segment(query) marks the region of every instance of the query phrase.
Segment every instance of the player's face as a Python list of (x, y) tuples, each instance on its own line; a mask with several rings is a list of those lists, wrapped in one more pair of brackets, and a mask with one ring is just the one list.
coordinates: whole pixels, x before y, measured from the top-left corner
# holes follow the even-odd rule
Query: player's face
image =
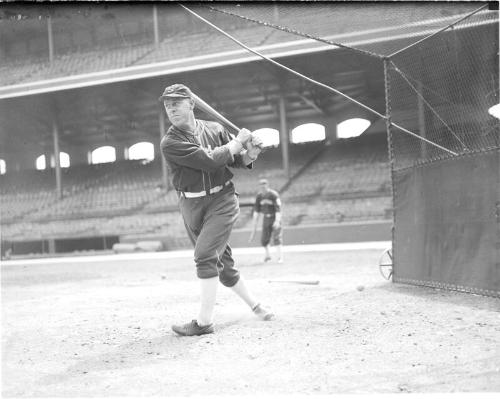
[(180, 128), (185, 127), (189, 124), (191, 118), (194, 105), (191, 99), (187, 98), (169, 98), (164, 101), (165, 110), (170, 121), (173, 125)]
[(260, 183), (259, 186), (260, 192), (264, 193), (267, 192), (267, 191), (269, 187), (268, 183)]

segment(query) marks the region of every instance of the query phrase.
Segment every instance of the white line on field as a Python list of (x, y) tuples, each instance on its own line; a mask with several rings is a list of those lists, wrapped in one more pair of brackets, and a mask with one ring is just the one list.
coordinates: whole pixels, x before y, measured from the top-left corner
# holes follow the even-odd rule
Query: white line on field
[[(135, 253), (79, 256), (75, 256), (48, 258), (5, 260), (0, 262), (2, 266), (54, 264), (65, 263), (88, 263), (104, 261), (137, 260), (160, 259), (167, 259), (193, 257), (193, 249), (186, 250), (155, 252), (139, 252)], [(341, 251), (364, 250), (375, 249), (384, 250), (392, 245), (390, 241), (375, 241), (371, 242), (341, 243), (323, 244), (301, 245), (291, 245), (283, 247), (283, 253), (302, 252)], [(236, 255), (261, 254), (263, 250), (261, 247), (249, 247), (247, 248), (233, 248), (233, 253)]]

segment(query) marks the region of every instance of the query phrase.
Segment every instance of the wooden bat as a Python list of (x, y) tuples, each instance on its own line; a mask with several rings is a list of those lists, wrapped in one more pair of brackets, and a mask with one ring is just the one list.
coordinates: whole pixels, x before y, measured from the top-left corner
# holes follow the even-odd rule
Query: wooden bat
[[(215, 109), (194, 93), (192, 93), (193, 98), (195, 102), (195, 107), (199, 109), (223, 125), (233, 130), (236, 135), (241, 129), (232, 122), (217, 111)], [(264, 146), (258, 145), (262, 153), (266, 149), (262, 147)]]
[(240, 128), (233, 123), (217, 111), (211, 106), (198, 96), (193, 93), (193, 97), (195, 101), (195, 107), (214, 118), (216, 121), (232, 129), (237, 133), (239, 132)]
[(318, 280), (269, 280), (269, 283), (290, 283), (308, 285), (318, 285), (320, 281)]

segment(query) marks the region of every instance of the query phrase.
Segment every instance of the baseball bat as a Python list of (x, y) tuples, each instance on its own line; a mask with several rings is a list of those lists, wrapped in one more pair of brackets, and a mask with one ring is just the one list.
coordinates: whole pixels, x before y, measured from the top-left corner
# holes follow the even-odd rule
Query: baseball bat
[(198, 96), (193, 93), (193, 97), (195, 101), (195, 106), (202, 111), (207, 114), (214, 118), (218, 122), (219, 122), (227, 127), (229, 127), (235, 131), (236, 134), (241, 129), (217, 111), (211, 106)]
[(320, 281), (318, 280), (269, 280), (269, 283), (291, 283), (307, 285), (318, 285)]
[[(216, 110), (206, 102), (193, 92), (193, 98), (195, 102), (195, 107), (196, 107), (205, 113), (210, 116), (218, 122), (233, 130), (236, 135), (240, 130), (240, 128)], [(263, 151), (266, 149), (261, 146), (258, 147)]]

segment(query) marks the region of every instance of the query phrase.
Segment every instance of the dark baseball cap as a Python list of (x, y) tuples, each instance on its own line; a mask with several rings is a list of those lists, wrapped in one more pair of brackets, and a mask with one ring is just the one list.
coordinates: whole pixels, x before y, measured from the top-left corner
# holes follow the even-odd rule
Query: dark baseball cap
[(163, 92), (162, 96), (159, 97), (159, 101), (163, 101), (168, 98), (193, 98), (193, 94), (190, 89), (186, 86), (182, 84), (174, 84), (165, 88), (164, 92)]

